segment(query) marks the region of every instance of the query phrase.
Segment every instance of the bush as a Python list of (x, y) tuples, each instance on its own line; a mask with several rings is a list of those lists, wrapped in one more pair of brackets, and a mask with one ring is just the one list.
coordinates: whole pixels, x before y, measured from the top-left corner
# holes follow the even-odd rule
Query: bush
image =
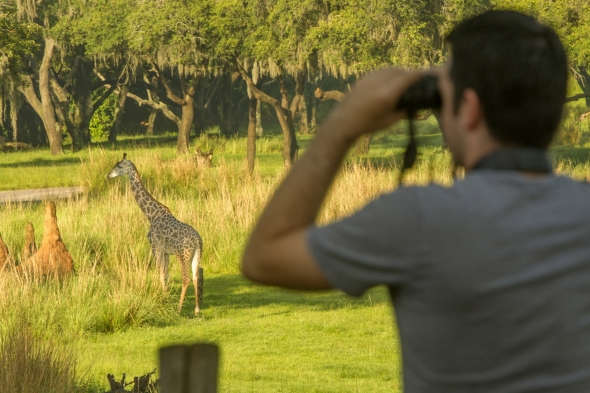
[[(117, 94), (111, 94), (94, 113), (91, 119), (90, 126), (90, 133), (93, 141), (103, 140), (108, 136), (111, 127), (114, 122), (114, 115), (117, 99)], [(102, 90), (94, 92), (96, 96), (102, 94)], [(93, 100), (97, 100), (95, 96)]]

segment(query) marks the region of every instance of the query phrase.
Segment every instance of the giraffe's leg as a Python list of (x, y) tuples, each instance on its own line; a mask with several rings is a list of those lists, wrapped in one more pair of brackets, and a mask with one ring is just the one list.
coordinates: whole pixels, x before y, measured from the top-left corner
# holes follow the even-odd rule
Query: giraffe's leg
[(169, 284), (169, 255), (164, 253), (163, 258), (163, 268), (162, 266), (163, 273), (163, 277), (161, 280), (165, 283), (165, 287), (168, 288)]
[(200, 266), (201, 250), (197, 248), (194, 252), (191, 263), (192, 277), (193, 284), (195, 292), (195, 308), (194, 312), (196, 316), (200, 313), (200, 308), (202, 304), (203, 294), (202, 295), (203, 281), (203, 272)]
[(176, 255), (180, 267), (182, 279), (182, 288), (179, 305), (178, 306), (179, 313), (182, 309), (182, 307), (185, 297), (190, 281), (189, 275), (188, 264), (190, 259), (186, 257), (186, 255), (180, 253)]
[(169, 255), (163, 252), (158, 251), (156, 260), (159, 272), (160, 279), (162, 287), (166, 290), (168, 289), (169, 279)]
[(158, 270), (162, 288), (167, 290), (168, 284), (168, 256), (166, 255), (161, 247), (158, 247), (158, 244), (152, 233), (152, 229), (151, 227), (148, 233), (148, 239), (150, 243), (151, 247), (152, 254), (156, 262), (156, 266)]

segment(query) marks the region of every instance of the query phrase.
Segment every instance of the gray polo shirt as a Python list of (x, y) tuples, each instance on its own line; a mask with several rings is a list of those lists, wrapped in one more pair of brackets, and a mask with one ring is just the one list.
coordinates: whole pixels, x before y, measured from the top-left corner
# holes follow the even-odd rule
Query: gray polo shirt
[(383, 284), (389, 287), (401, 339), (405, 392), (569, 392), (590, 392), (590, 186), (561, 176), (525, 177), (517, 172), (477, 170), (448, 188), (432, 185), (425, 187), (408, 187), (381, 196), (353, 215), (336, 223), (309, 231), (308, 244), (315, 259), (332, 285), (353, 296), (358, 296), (371, 287)]

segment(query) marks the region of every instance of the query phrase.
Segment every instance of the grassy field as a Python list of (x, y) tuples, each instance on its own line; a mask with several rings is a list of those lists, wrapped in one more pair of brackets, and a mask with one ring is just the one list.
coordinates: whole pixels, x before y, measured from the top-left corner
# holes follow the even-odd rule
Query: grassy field
[[(77, 275), (63, 282), (37, 283), (0, 274), (0, 342), (6, 342), (7, 333), (23, 325), (33, 338), (65, 352), (74, 350), (76, 362), (75, 392), (104, 392), (107, 388), (106, 373), (132, 376), (146, 373), (157, 367), (157, 348), (166, 345), (207, 341), (221, 345), (220, 392), (401, 392), (399, 345), (385, 288), (376, 288), (357, 300), (336, 292), (301, 293), (254, 285), (239, 276), (239, 258), (248, 233), (265, 203), (283, 175), (280, 136), (269, 136), (258, 140), (257, 168), (252, 176), (246, 175), (245, 138), (223, 139), (211, 134), (193, 142), (192, 152), (196, 145), (214, 149), (213, 168), (198, 168), (190, 157), (175, 157), (175, 137), (168, 135), (151, 138), (126, 138), (116, 145), (98, 145), (82, 152), (52, 158), (46, 150), (0, 154), (0, 190), (56, 186), (83, 186), (88, 191), (79, 199), (57, 202), (57, 217), (62, 236), (74, 259)], [(148, 224), (134, 200), (126, 179), (106, 180), (106, 174), (125, 152), (136, 165), (148, 190), (181, 220), (194, 226), (204, 238), (203, 266), (205, 273), (204, 307), (200, 318), (193, 318), (194, 294), (191, 287), (181, 314), (175, 311), (179, 295), (180, 274), (172, 259), (172, 288), (168, 293), (161, 290), (149, 255)], [(329, 222), (350, 213), (376, 195), (396, 187), (397, 171), (406, 138), (395, 132), (375, 135), (369, 156), (350, 158), (339, 176), (322, 211), (320, 221)], [(408, 184), (452, 183), (449, 154), (441, 148), (441, 134), (428, 134), (432, 124), (424, 123), (420, 132), (421, 157), (407, 177)], [(0, 205), (0, 233), (16, 259), (24, 244), (23, 231), (27, 220), (35, 226), (37, 243), (41, 243), (44, 205), (38, 203)], [(590, 179), (589, 148), (560, 145), (552, 149), (558, 172), (580, 179)], [(314, 136), (299, 136), (302, 151)]]

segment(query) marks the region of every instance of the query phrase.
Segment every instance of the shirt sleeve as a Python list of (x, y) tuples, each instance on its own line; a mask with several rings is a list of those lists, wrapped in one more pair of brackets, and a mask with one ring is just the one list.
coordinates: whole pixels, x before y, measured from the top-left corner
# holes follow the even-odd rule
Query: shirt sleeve
[(313, 227), (308, 231), (307, 238), (308, 245), (314, 258), (330, 283), (335, 287), (350, 295), (359, 296), (371, 287), (382, 284), (392, 287), (399, 287), (407, 281), (415, 264), (416, 249), (419, 247), (417, 235), (420, 223), (416, 200), (412, 188), (403, 188), (394, 192), (383, 195), (352, 215), (339, 221), (323, 227)]

